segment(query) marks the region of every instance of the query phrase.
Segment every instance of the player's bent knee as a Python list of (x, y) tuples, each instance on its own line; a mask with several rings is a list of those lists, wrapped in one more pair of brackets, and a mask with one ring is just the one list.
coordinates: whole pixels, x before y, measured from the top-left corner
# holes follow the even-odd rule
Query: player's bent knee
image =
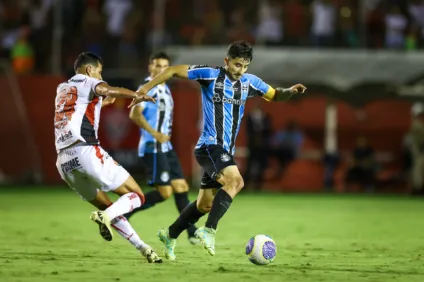
[(228, 178), (225, 185), (224, 185), (223, 189), (233, 198), (239, 193), (244, 186), (244, 182), (242, 177), (239, 174), (238, 176), (230, 177), (228, 177)]
[(189, 191), (189, 187), (186, 181), (184, 180), (180, 181), (176, 181), (172, 183), (172, 187), (175, 193), (182, 193), (187, 192)]
[(224, 177), (225, 186), (228, 186), (232, 188), (232, 189), (239, 190), (244, 187), (244, 182), (242, 177), (240, 176), (242, 175), (232, 175)]
[(168, 186), (158, 186), (157, 189), (161, 195), (164, 200), (166, 200), (171, 197), (173, 193), (172, 188), (173, 187), (166, 185)]

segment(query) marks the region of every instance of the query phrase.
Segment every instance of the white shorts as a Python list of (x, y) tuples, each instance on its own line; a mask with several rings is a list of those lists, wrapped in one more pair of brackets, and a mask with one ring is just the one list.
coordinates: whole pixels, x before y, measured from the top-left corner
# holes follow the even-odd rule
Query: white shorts
[(105, 151), (99, 146), (96, 145), (92, 146), (75, 146), (64, 150), (58, 154), (56, 165), (59, 172), (63, 180), (76, 192), (85, 200), (90, 201), (95, 199), (99, 189), (105, 192), (113, 191), (123, 184), (130, 176), (128, 172), (121, 166)]

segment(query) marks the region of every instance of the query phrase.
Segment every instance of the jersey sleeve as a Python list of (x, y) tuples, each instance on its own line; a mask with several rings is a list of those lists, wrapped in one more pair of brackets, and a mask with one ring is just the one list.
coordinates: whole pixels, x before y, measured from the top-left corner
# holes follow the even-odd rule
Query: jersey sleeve
[(89, 77), (87, 81), (87, 82), (90, 86), (91, 90), (98, 96), (102, 96), (100, 95), (98, 95), (96, 91), (96, 86), (101, 83), (106, 83), (105, 81), (101, 80), (91, 77)]
[(218, 73), (217, 69), (207, 65), (190, 65), (188, 71), (188, 78), (191, 80), (195, 80), (199, 82), (211, 80), (214, 80), (217, 76)]
[(268, 91), (270, 86), (262, 80), (256, 76), (254, 75), (249, 75), (249, 82), (250, 80), (249, 87), (248, 98), (251, 98), (255, 96), (261, 96), (265, 95)]

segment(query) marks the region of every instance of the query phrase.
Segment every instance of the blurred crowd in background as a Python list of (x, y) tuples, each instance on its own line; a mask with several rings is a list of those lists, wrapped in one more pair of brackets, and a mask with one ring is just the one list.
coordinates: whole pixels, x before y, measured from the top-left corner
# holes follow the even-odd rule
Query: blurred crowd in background
[(135, 0), (0, 0), (0, 56), (13, 61), (16, 72), (51, 72), (52, 50), (53, 35), (61, 37), (63, 51), (60, 55), (62, 73), (72, 71), (72, 65), (76, 54), (83, 50), (96, 52), (104, 57), (108, 68), (136, 68), (142, 66), (151, 50), (170, 45), (209, 45), (226, 44), (236, 39), (243, 39), (259, 45), (297, 46), (319, 48), (335, 47), (354, 48), (384, 48), (409, 51), (424, 47), (424, 0), (416, 0), (244, 0), (157, 0), (153, 1)]
[[(90, 51), (102, 56), (105, 62), (105, 77), (109, 83), (131, 88), (147, 72), (148, 58), (152, 52), (170, 46), (225, 46), (236, 40), (246, 40), (257, 46), (299, 48), (311, 50), (329, 48), (356, 50), (392, 50), (389, 55), (416, 51), (415, 56), (424, 50), (424, 0), (0, 0), (0, 60), (9, 61), (15, 74), (55, 74), (49, 78), (58, 79), (58, 75), (73, 76), (73, 66), (76, 56), (83, 51)], [(289, 165), (301, 157), (301, 149), (307, 136), (305, 128), (295, 120), (287, 120), (283, 127), (272, 128), (272, 117), (258, 105), (247, 116), (247, 145), (246, 164), (244, 172), (245, 184), (260, 190), (263, 181), (283, 179)], [(347, 190), (351, 183), (358, 183), (367, 191), (373, 191), (378, 181), (378, 173), (382, 170), (375, 153), (379, 148), (370, 145), (366, 137), (359, 134), (351, 139), (356, 141), (356, 146), (349, 145), (349, 158), (344, 158), (343, 154), (323, 155), (324, 179), (323, 187), (330, 188), (334, 186), (335, 171), (345, 159), (347, 164), (342, 181)], [(409, 182), (409, 186), (424, 196), (424, 105), (411, 114), (415, 130), (405, 132), (404, 157), (398, 163), (397, 170), (383, 180)], [(127, 112), (122, 103), (117, 102), (104, 121), (114, 120), (116, 127), (108, 125), (113, 141), (118, 140), (119, 131), (129, 131)], [(271, 162), (275, 168), (270, 175), (265, 173)], [(353, 68), (348, 63), (345, 68)], [(128, 126), (122, 126), (125, 120)], [(402, 67), (411, 69), (410, 65)]]

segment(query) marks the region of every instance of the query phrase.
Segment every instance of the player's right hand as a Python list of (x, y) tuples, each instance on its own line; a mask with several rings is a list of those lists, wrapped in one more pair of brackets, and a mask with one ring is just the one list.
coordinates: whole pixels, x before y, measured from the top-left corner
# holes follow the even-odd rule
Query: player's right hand
[(161, 143), (165, 143), (169, 141), (170, 141), (170, 136), (163, 134), (159, 132), (157, 132), (154, 136), (155, 139)]
[(138, 95), (138, 97), (132, 100), (132, 101), (128, 107), (129, 108), (130, 108), (138, 104), (139, 103), (144, 101), (156, 103), (156, 99), (150, 96), (146, 95)]

